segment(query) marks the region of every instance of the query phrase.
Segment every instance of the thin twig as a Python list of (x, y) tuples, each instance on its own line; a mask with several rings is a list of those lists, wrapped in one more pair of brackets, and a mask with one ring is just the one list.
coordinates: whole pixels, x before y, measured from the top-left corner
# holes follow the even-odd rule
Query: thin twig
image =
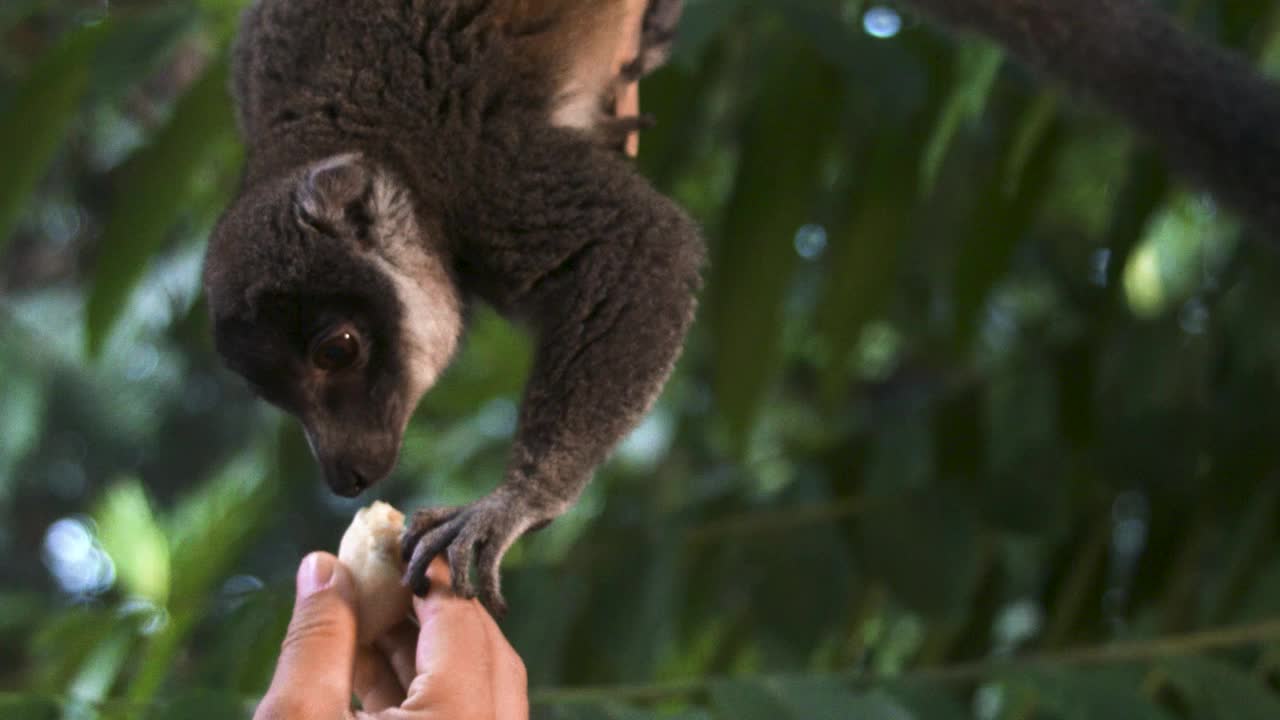
[[(877, 676), (861, 671), (807, 674), (803, 677), (826, 677), (860, 685), (892, 680), (942, 684), (974, 682), (1002, 672), (1133, 663), (1200, 654), (1212, 651), (1261, 645), (1280, 641), (1280, 618), (1255, 624), (1223, 628), (1151, 639), (1085, 647), (1059, 652), (1038, 653), (1020, 657), (983, 660), (940, 667), (924, 668), (894, 676)], [(704, 694), (712, 683), (728, 678), (707, 677), (659, 683), (549, 689), (533, 692), (531, 699), (537, 705), (614, 701), (644, 703), (683, 699)], [(744, 679), (766, 682), (800, 676), (796, 674), (748, 676)]]

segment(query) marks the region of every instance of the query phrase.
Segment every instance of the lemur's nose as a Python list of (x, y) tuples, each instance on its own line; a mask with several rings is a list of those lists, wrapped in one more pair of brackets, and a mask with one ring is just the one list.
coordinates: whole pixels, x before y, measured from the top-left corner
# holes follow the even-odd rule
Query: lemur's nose
[(358, 495), (372, 484), (368, 476), (351, 463), (341, 460), (337, 460), (326, 465), (325, 470), (326, 481), (334, 493), (344, 497), (354, 497)]

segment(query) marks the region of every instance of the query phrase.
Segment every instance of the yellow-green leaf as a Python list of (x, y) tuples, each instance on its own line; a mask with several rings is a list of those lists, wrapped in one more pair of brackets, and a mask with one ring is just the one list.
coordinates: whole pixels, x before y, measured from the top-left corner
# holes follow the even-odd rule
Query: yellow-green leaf
[(168, 541), (156, 521), (143, 488), (136, 479), (121, 482), (110, 489), (101, 502), (95, 514), (99, 527), (100, 541), (114, 563), (118, 580), (127, 594), (147, 599), (162, 607), (167, 601), (170, 588), (170, 558)]

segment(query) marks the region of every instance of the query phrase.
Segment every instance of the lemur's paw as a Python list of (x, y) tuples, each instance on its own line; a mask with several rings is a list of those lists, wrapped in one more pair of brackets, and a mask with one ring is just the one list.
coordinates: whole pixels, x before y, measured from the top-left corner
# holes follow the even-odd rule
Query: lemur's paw
[[(501, 593), (499, 568), (505, 552), (526, 530), (545, 519), (534, 517), (527, 505), (500, 490), (473, 503), (460, 507), (430, 508), (417, 511), (406, 526), (402, 546), (408, 565), (403, 581), (418, 596), (425, 595), (430, 585), (425, 571), (434, 557), (444, 552), (449, 563), (454, 593), (465, 598), (478, 598), (495, 617), (501, 617), (506, 611), (506, 605)], [(473, 560), (476, 576), (472, 577)]]
[(597, 128), (597, 133), (607, 147), (613, 147), (624, 149), (631, 134), (654, 126), (657, 122), (652, 114), (643, 114), (632, 116), (609, 118), (602, 121)]

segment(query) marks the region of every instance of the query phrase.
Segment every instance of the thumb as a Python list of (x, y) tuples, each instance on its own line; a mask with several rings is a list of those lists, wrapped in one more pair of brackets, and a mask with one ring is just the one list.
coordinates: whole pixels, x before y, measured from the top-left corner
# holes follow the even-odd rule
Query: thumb
[(347, 569), (332, 554), (316, 552), (304, 558), (297, 575), (297, 600), (270, 688), (255, 717), (259, 719), (284, 720), (345, 717), (350, 704), (356, 649), (356, 596), (352, 579)]

